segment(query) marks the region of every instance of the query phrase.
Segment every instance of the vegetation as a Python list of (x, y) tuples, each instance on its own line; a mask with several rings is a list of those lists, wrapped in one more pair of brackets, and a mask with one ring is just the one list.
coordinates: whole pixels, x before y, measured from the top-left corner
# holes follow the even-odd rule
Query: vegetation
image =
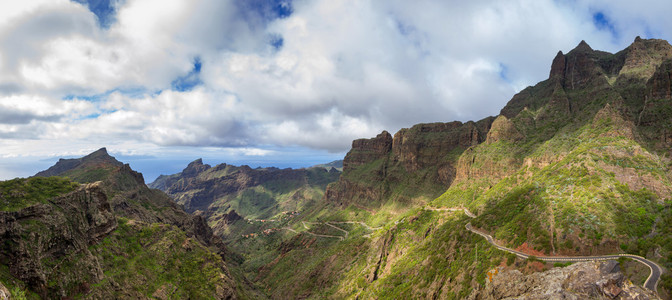
[(47, 203), (48, 199), (71, 192), (77, 188), (79, 184), (72, 182), (68, 179), (60, 177), (35, 177), (26, 179), (20, 178), (4, 181), (0, 181), (0, 211), (16, 211), (29, 206), (40, 203)]
[[(172, 297), (197, 299), (214, 298), (222, 277), (226, 271), (222, 259), (217, 255), (185, 235), (184, 232), (173, 226), (159, 223), (145, 224), (134, 222), (120, 217), (118, 229), (99, 243), (88, 248), (90, 252), (99, 257), (105, 276), (102, 281), (92, 285), (90, 293), (104, 295), (116, 289), (111, 289), (112, 284), (124, 286), (129, 290), (116, 291), (110, 296), (117, 298), (129, 295), (135, 295), (151, 298), (154, 293), (163, 290)], [(64, 268), (63, 272), (69, 271)]]

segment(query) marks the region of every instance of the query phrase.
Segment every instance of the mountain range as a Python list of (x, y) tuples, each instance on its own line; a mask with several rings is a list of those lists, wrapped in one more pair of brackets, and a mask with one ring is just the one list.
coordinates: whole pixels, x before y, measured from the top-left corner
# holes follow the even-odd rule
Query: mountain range
[(418, 124), (391, 134), (385, 131), (372, 138), (355, 140), (341, 164), (335, 162), (304, 169), (253, 168), (223, 164), (212, 167), (196, 159), (180, 173), (161, 176), (147, 186), (141, 174), (110, 156), (104, 148), (80, 159), (64, 159), (33, 177), (0, 182), (0, 294), (33, 298), (262, 299), (670, 299), (672, 293), (672, 170), (672, 47), (667, 41), (636, 38), (628, 48), (614, 54), (593, 49), (584, 41), (568, 53), (559, 52), (551, 63), (548, 78), (517, 93), (496, 115), (478, 121)]

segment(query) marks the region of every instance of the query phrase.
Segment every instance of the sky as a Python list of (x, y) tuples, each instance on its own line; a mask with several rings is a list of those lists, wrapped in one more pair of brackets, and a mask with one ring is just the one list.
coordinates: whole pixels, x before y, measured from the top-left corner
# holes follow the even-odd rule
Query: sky
[(343, 158), (355, 138), (371, 138), (385, 129), (392, 133), (419, 123), (479, 120), (497, 114), (516, 92), (547, 78), (552, 60), (559, 50), (567, 53), (583, 39), (595, 49), (616, 52), (630, 45), (635, 37), (672, 39), (672, 1), (578, 0), (487, 0), (465, 1), (431, 0), (180, 0), (0, 0), (0, 179), (29, 176), (55, 163), (61, 157), (79, 157), (105, 146), (111, 154), (144, 174), (148, 183), (159, 175), (180, 172), (189, 162), (202, 157), (206, 163), (247, 164), (251, 166), (304, 167)]

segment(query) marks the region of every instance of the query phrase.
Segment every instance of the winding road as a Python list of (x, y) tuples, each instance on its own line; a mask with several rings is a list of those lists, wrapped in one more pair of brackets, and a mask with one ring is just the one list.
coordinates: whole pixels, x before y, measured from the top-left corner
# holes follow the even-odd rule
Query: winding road
[[(555, 256), (551, 257), (545, 256), (535, 256), (537, 259), (548, 262), (569, 262), (592, 261), (617, 260), (621, 257), (626, 257), (639, 262), (647, 266), (651, 272), (644, 284), (644, 287), (657, 293), (657, 286), (663, 270), (658, 264), (643, 257), (630, 254), (618, 254), (614, 255), (580, 256)], [(523, 259), (528, 259), (531, 255), (509, 248), (503, 246), (496, 243), (492, 236), (488, 234), (475, 229), (469, 223), (465, 225), (466, 229), (483, 237), (487, 240), (487, 242), (497, 248), (497, 249), (511, 253)], [(430, 210), (441, 211), (462, 211), (471, 218), (477, 217), (466, 208), (426, 208)]]

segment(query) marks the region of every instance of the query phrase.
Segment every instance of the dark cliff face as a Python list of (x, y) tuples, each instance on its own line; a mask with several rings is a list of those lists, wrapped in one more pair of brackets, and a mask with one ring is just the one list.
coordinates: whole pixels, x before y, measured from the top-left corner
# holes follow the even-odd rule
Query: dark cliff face
[(392, 137), (386, 130), (374, 138), (353, 141), (353, 146), (344, 159), (344, 172), (339, 181), (329, 186), (326, 192), (326, 198), (329, 202), (341, 205), (355, 205), (374, 208), (389, 200), (408, 204), (417, 200), (434, 198), (441, 194), (453, 181), (456, 173), (455, 166), (458, 157), (465, 149), (483, 142), (494, 118), (490, 117), (477, 122), (460, 122), (419, 124), (407, 129), (401, 129)]
[[(117, 222), (101, 182), (85, 185), (70, 193), (50, 200), (47, 204), (39, 204), (12, 212), (0, 212), (0, 236), (3, 241), (0, 250), (0, 264), (7, 265), (12, 275), (28, 284), (32, 290), (44, 297), (51, 297), (65, 293), (67, 289), (72, 289), (71, 285), (80, 282), (77, 278), (90, 278), (91, 282), (100, 281), (104, 272), (87, 247), (98, 242), (117, 228)], [(76, 263), (81, 267), (66, 280), (52, 284), (48, 283), (48, 279), (56, 277), (59, 271), (58, 266), (50, 265), (50, 261), (61, 259), (74, 259), (75, 254), (80, 257)]]
[(364, 164), (386, 157), (392, 148), (393, 139), (390, 133), (385, 130), (374, 138), (368, 139), (357, 139), (352, 142), (352, 149), (346, 156), (343, 162), (343, 167), (346, 172)]

